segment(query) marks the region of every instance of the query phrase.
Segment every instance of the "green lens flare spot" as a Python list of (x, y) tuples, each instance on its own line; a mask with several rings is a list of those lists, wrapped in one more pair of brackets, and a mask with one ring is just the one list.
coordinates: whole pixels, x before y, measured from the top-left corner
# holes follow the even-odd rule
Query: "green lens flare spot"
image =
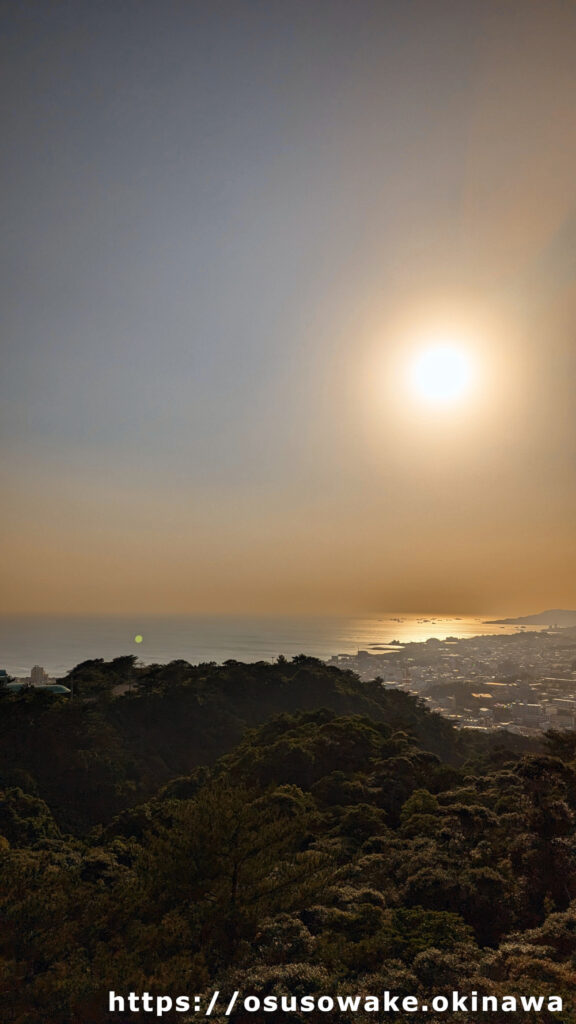
[(143, 636), (139, 634), (137, 634), (134, 638), (134, 642), (138, 644), (142, 643), (143, 641)]

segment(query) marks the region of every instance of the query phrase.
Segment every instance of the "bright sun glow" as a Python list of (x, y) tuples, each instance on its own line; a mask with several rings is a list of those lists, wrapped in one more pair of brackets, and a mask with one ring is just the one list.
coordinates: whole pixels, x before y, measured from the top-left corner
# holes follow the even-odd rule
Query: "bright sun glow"
[(473, 363), (465, 349), (451, 343), (436, 343), (422, 350), (417, 354), (410, 367), (410, 383), (417, 396), (432, 404), (442, 406), (454, 403), (465, 398), (472, 387), (474, 375)]

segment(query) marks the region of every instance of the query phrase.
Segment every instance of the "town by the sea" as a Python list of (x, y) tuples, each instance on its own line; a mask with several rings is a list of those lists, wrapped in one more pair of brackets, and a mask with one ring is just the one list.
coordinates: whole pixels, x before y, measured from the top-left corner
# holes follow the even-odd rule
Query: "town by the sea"
[(389, 614), (382, 616), (359, 618), (325, 618), (215, 616), (171, 617), (4, 617), (0, 619), (0, 667), (15, 677), (28, 676), (33, 665), (41, 665), (51, 677), (61, 677), (79, 662), (95, 658), (109, 659), (134, 653), (143, 664), (164, 663), (179, 659), (193, 663), (222, 662), (231, 659), (247, 662), (276, 659), (280, 654), (289, 657), (302, 653), (326, 660), (338, 655), (357, 655), (359, 650), (374, 654), (401, 645), (429, 640), (518, 633), (520, 629), (538, 629), (542, 626), (519, 627), (513, 624), (497, 624), (486, 621), (492, 616), (476, 617)]

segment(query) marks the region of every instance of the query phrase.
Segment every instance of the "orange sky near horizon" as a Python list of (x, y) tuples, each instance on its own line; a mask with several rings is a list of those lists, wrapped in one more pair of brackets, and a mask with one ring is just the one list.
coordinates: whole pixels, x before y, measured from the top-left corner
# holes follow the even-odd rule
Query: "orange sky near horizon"
[[(242, 19), (232, 2), (193, 21), (183, 5), (159, 25), (149, 10), (134, 25), (133, 51), (122, 51), (125, 12), (110, 9), (98, 24), (89, 11), (14, 22), (7, 76), (17, 113), (6, 118), (11, 160), (5, 199), (10, 211), (2, 443), (2, 614), (367, 614), (383, 612), (510, 615), (576, 605), (576, 177), (576, 8), (559, 1), (494, 3), (416, 0), (415, 5), (319, 2), (315, 6), (258, 5)], [(446, 335), (473, 351), (478, 366), (466, 400), (433, 407), (409, 388), (409, 361), (432, 339)]]

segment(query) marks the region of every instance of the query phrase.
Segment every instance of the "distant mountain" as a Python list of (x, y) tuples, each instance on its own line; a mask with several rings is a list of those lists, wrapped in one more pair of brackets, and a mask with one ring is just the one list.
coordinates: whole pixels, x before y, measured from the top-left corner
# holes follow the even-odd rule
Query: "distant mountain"
[(576, 626), (576, 611), (553, 609), (531, 615), (513, 618), (508, 618), (496, 620), (488, 620), (488, 624), (504, 624), (533, 625), (552, 625), (568, 627), (571, 626)]

